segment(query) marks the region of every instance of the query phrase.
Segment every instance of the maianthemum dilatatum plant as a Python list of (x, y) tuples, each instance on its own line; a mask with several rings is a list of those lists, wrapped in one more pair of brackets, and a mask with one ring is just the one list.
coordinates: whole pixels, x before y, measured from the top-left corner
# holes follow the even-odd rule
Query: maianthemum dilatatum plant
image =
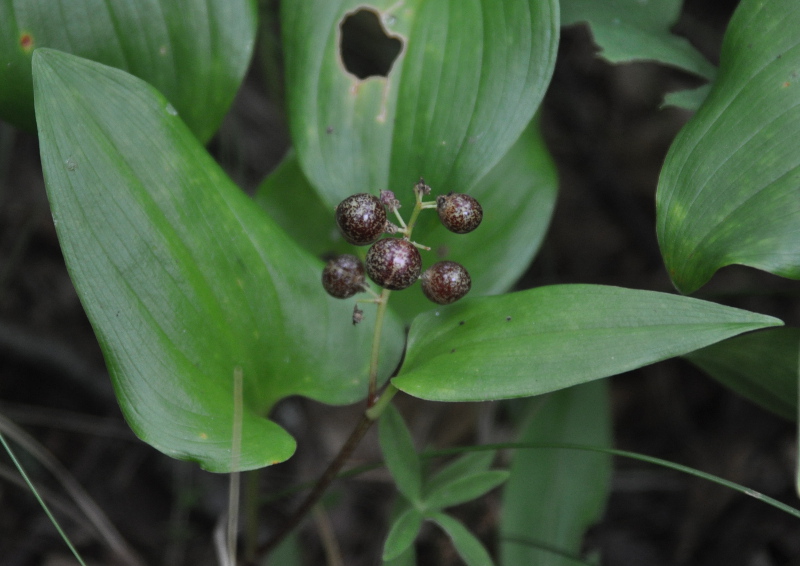
[[(250, 0), (118, 2), (97, 6), (89, 0), (71, 0), (60, 12), (42, 2), (1, 1), (0, 6), (0, 117), (22, 127), (36, 125), (48, 195), (69, 272), (101, 345), (121, 409), (135, 434), (158, 450), (216, 473), (254, 470), (290, 459), (296, 440), (268, 416), (278, 401), (294, 394), (336, 405), (365, 401), (365, 413), (350, 439), (288, 524), (245, 558), (252, 562), (272, 550), (316, 502), (371, 424), (377, 421), (384, 459), (400, 494), (381, 552), (386, 564), (415, 564), (414, 541), (425, 520), (444, 530), (467, 565), (516, 565), (580, 555), (583, 533), (601, 514), (608, 490), (611, 452), (517, 451), (509, 470), (492, 469), (492, 451), (471, 452), (432, 473), (424, 463), (391, 399), (399, 392), (430, 401), (455, 402), (529, 398), (530, 422), (520, 427), (519, 445), (566, 442), (609, 448), (611, 436), (604, 378), (675, 356), (686, 356), (717, 379), (777, 413), (796, 419), (798, 333), (774, 318), (684, 296), (701, 288), (720, 267), (739, 263), (792, 279), (800, 278), (800, 172), (798, 82), (800, 13), (794, 0), (743, 0), (727, 28), (718, 69), (669, 30), (680, 10), (679, 1), (496, 0), (284, 0), (279, 7), (287, 115), (294, 150), (251, 198), (237, 188), (202, 147), (222, 120), (248, 65), (257, 29), (257, 6)], [(545, 238), (557, 193), (556, 173), (534, 118), (554, 69), (561, 25), (587, 22), (602, 56), (613, 63), (647, 59), (682, 69), (708, 81), (706, 88), (670, 95), (666, 102), (697, 110), (670, 148), (655, 194), (658, 238), (666, 267), (679, 294), (581, 284), (547, 286), (508, 293)], [(499, 552), (494, 558), (465, 526), (443, 510), (503, 485)], [(345, 48), (350, 22), (381, 27), (390, 63), (377, 77), (357, 67)], [(470, 232), (453, 210), (459, 198), (482, 208), (482, 223)], [(365, 206), (373, 216), (365, 218), (347, 215)], [(340, 256), (326, 267), (323, 254)]]

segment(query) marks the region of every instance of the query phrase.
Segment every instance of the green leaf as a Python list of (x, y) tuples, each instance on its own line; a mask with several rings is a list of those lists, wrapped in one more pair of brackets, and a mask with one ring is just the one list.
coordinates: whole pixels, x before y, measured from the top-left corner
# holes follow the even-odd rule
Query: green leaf
[[(53, 50), (39, 49), (34, 56), (35, 95), (42, 161), (53, 217), (68, 269), (103, 350), (123, 413), (134, 431), (147, 442), (173, 457), (194, 460), (213, 472), (232, 469), (233, 373), (240, 367), (245, 380), (240, 469), (256, 468), (289, 458), (294, 449), (294, 439), (264, 416), (281, 397), (300, 394), (328, 403), (352, 403), (365, 395), (372, 326), (369, 316), (356, 328), (351, 323), (352, 303), (327, 297), (320, 285), (321, 262), (304, 252), (228, 179), (155, 89), (125, 72)], [(391, 317), (386, 330), (381, 377), (386, 378), (398, 361), (403, 340), (400, 325)]]
[(790, 420), (796, 420), (798, 409), (798, 384), (797, 380), (798, 364), (798, 350), (800, 346), (800, 328), (777, 328), (729, 339), (691, 353), (685, 357), (720, 382), (765, 408)]
[(495, 455), (495, 451), (479, 451), (475, 452), (469, 452), (461, 456), (430, 477), (424, 484), (425, 497), (438, 490), (471, 474), (488, 471), (494, 459)]
[(446, 514), (442, 513), (433, 513), (428, 518), (438, 524), (450, 537), (458, 553), (468, 566), (493, 566), (491, 558), (486, 550), (479, 540), (471, 533), (466, 528), (463, 524)]
[(630, 370), (691, 351), (750, 330), (783, 324), (774, 318), (677, 295), (593, 285), (560, 285), (544, 287), (501, 296), (468, 300), (418, 316), (411, 327), (405, 361), (393, 384), (402, 391), (424, 399), (444, 401), (473, 401), (537, 395)]
[(340, 25), (346, 14), (364, 5), (356, 0), (312, 0), (282, 3), (282, 27), (286, 57), (286, 74), (290, 130), (303, 170), (330, 207), (353, 193), (391, 188), (405, 204), (413, 203), (412, 187), (421, 175), (439, 192), (466, 192), (501, 159), (529, 122), (541, 100), (553, 71), (559, 36), (558, 8), (556, 0), (507, 0), (499, 4), (493, 0), (410, 0), (401, 4), (391, 0), (377, 0), (369, 9), (378, 15), (387, 33), (403, 42), (403, 49), (387, 76), (360, 80), (345, 70), (339, 51)]
[(98, 0), (0, 0), (0, 118), (30, 130), (35, 130), (31, 59), (35, 47), (54, 48), (125, 70), (151, 83), (163, 93), (200, 140), (205, 141), (215, 132), (230, 105), (247, 69), (252, 54), (257, 20), (255, 0), (148, 0), (144, 2), (106, 2)]
[(364, 256), (365, 250), (348, 244), (341, 235), (335, 223), (334, 208), (325, 205), (303, 174), (294, 151), (290, 151), (278, 167), (258, 187), (254, 199), (297, 243), (317, 257), (332, 253), (349, 253)]
[(800, 43), (796, 30), (800, 28), (800, 11), (795, 0), (744, 0), (737, 9), (730, 23), (723, 42), (719, 76), (706, 100), (693, 118), (680, 132), (669, 151), (659, 182), (657, 197), (657, 232), (663, 257), (674, 285), (683, 293), (691, 293), (707, 282), (717, 269), (732, 264), (742, 264), (794, 279), (800, 278), (800, 248), (797, 244), (797, 235), (800, 230), (800, 201), (797, 197), (797, 187), (800, 182), (800, 152), (796, 143), (800, 132), (800, 107), (797, 103), (799, 87)]
[(672, 34), (671, 29), (680, 16), (682, 0), (661, 0), (654, 2), (635, 0), (561, 0), (561, 19), (564, 26), (584, 22), (589, 23), (595, 43), (600, 47), (599, 55), (611, 63), (619, 63), (635, 61), (653, 61), (672, 66), (712, 80), (717, 69), (684, 38)]
[[(485, 217), (478, 229), (467, 235), (451, 233), (444, 228), (435, 212), (423, 213), (414, 235), (414, 240), (432, 246), (433, 252), (423, 252), (423, 260), (426, 264), (443, 259), (457, 261), (467, 268), (473, 281), (470, 296), (497, 294), (507, 291), (526, 270), (540, 246), (550, 222), (556, 201), (558, 182), (556, 169), (542, 138), (538, 122), (534, 119), (505, 156), (469, 193), (481, 203)], [(397, 293), (392, 296), (392, 308), (409, 320), (421, 312), (429, 310), (433, 306), (418, 289), (403, 293)]]
[(382, 560), (387, 561), (396, 559), (412, 545), (422, 525), (423, 517), (421, 513), (416, 509), (412, 507), (407, 510), (397, 517), (391, 527), (385, 543)]
[[(501, 531), (501, 563), (507, 566), (534, 564), (545, 566), (573, 566), (581, 551), (585, 530), (600, 519), (607, 499), (612, 469), (612, 457), (608, 454), (553, 449), (549, 450), (518, 450), (514, 452), (511, 468), (511, 476), (503, 491)], [(612, 442), (611, 419), (606, 381), (596, 381), (549, 394), (541, 404), (538, 399), (527, 400), (529, 415), (518, 441), (524, 443), (567, 443), (610, 447)]]
[(492, 470), (490, 471), (478, 472), (464, 476), (434, 490), (429, 490), (425, 498), (424, 502), (426, 509), (436, 509), (454, 506), (481, 497), (507, 480), (510, 472), (503, 470)]
[(711, 85), (707, 84), (696, 88), (667, 93), (664, 98), (661, 108), (672, 106), (692, 111), (697, 111), (707, 97), (711, 89)]
[(379, 438), (384, 460), (394, 479), (398, 489), (403, 495), (413, 503), (418, 503), (421, 498), (421, 466), (419, 457), (414, 447), (412, 437), (399, 412), (393, 405), (389, 405), (379, 420)]

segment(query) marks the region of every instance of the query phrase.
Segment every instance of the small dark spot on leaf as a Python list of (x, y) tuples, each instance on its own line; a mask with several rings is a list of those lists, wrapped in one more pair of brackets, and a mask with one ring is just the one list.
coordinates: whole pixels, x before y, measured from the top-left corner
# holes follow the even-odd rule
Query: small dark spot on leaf
[(326, 133), (329, 134), (331, 134), (335, 131), (334, 130), (333, 126), (328, 126), (326, 129)]
[(463, 320), (459, 322), (459, 326), (463, 326), (465, 323), (465, 321)]
[(507, 316), (506, 319), (506, 321), (511, 321), (512, 317), (511, 316)]
[(456, 349), (452, 349), (451, 352), (451, 353), (455, 353), (456, 351)]
[(372, 10), (363, 8), (345, 16), (340, 25), (340, 50), (341, 58), (346, 70), (360, 79), (365, 79), (371, 76), (388, 76), (393, 64), (400, 53), (403, 45), (399, 38), (389, 36), (376, 13)]
[(27, 33), (23, 33), (20, 37), (20, 45), (24, 50), (28, 51), (32, 49), (33, 45), (33, 38), (31, 34)]
[(778, 54), (776, 57), (776, 59), (780, 59), (782, 58), (782, 54)]

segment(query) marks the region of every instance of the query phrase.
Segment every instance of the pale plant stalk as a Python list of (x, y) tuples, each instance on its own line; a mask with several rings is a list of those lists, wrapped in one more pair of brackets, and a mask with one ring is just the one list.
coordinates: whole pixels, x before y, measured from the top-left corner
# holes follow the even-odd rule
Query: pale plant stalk
[(243, 376), (241, 366), (234, 369), (233, 378), (234, 393), (233, 398), (234, 403), (231, 454), (231, 469), (229, 491), (227, 537), (227, 552), (230, 566), (235, 566), (237, 562), (237, 538), (240, 496), (240, 485), (241, 475), (239, 471), (241, 453), (243, 410)]
[(6, 440), (4, 436), (0, 432), (0, 442), (6, 451), (30, 490), (33, 494), (53, 525), (56, 529), (75, 558), (81, 566), (87, 566), (82, 558), (50, 510), (30, 479)]

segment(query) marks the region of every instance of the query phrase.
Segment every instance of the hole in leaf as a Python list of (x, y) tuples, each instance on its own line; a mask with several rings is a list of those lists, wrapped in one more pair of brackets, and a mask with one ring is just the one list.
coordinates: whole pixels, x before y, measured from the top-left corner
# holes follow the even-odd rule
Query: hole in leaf
[(388, 76), (393, 64), (402, 50), (402, 41), (396, 37), (389, 36), (376, 13), (368, 9), (360, 9), (346, 16), (340, 25), (340, 55), (346, 70), (360, 79), (365, 79), (371, 76)]

